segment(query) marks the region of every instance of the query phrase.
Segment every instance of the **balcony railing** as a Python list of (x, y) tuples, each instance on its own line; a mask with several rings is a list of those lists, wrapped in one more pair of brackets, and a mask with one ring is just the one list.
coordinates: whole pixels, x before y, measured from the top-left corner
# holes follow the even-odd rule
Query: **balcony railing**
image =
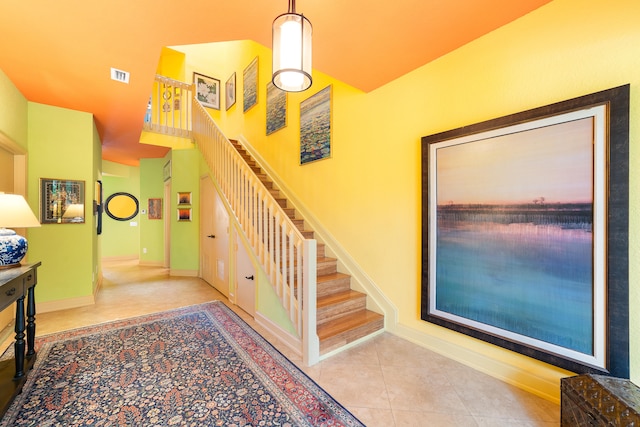
[(192, 108), (193, 86), (190, 84), (171, 79), (160, 75), (156, 75), (152, 92), (149, 101), (143, 127), (143, 130), (160, 133), (166, 135), (190, 138), (192, 125)]

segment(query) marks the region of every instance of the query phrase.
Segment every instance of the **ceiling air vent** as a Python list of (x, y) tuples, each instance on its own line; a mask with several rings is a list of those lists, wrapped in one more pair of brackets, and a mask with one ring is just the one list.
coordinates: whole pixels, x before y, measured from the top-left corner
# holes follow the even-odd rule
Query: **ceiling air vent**
[(128, 84), (130, 75), (129, 72), (124, 71), (113, 68), (111, 68), (111, 79), (117, 81), (122, 82)]

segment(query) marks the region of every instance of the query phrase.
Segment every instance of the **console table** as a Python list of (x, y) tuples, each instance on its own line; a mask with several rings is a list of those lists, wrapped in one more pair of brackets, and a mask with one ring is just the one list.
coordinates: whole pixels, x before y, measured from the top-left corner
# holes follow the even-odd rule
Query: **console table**
[[(36, 353), (34, 345), (36, 328), (35, 321), (35, 286), (37, 282), (37, 268), (42, 264), (38, 262), (8, 269), (0, 269), (0, 310), (3, 310), (15, 302), (16, 304), (14, 358), (0, 362), (0, 417), (4, 414), (15, 397), (21, 390), (26, 378), (28, 371), (36, 360)], [(27, 298), (25, 318), (25, 297)]]

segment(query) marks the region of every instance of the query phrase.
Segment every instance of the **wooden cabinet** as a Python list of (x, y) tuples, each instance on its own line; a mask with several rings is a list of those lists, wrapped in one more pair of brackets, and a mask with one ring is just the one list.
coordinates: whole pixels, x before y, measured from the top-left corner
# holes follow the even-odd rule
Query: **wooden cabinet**
[(561, 379), (561, 427), (605, 426), (640, 427), (640, 389), (628, 380), (600, 375), (587, 374)]

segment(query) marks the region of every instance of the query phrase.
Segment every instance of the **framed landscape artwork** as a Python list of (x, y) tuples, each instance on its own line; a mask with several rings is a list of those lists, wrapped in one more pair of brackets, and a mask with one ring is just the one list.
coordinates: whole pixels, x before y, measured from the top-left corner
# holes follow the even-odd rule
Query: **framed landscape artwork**
[(422, 319), (521, 353), (578, 373), (603, 373), (629, 378), (628, 275), (628, 151), (629, 85), (422, 138), (422, 221)]
[(331, 91), (332, 87), (328, 86), (300, 103), (300, 165), (331, 157)]
[(246, 112), (258, 103), (258, 56), (252, 60), (252, 61), (243, 71), (243, 112)]
[(266, 116), (266, 134), (269, 135), (285, 127), (287, 123), (287, 93), (279, 89), (271, 82), (267, 83)]

